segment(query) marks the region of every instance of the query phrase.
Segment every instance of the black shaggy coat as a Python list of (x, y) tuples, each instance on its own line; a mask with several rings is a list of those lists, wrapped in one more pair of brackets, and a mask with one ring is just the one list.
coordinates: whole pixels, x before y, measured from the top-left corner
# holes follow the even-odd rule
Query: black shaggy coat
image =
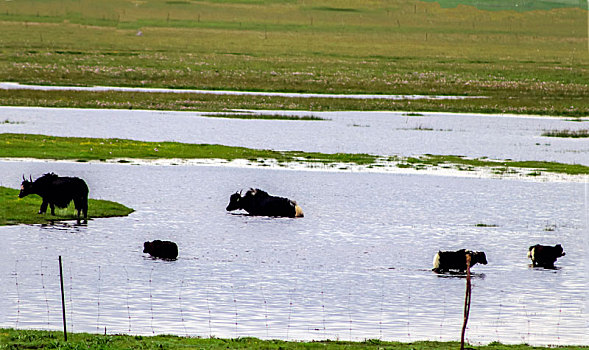
[(31, 194), (38, 194), (43, 200), (38, 214), (44, 214), (50, 205), (52, 215), (56, 215), (54, 211), (55, 207), (62, 208), (66, 208), (72, 200), (76, 208), (78, 218), (80, 217), (80, 213), (83, 212), (85, 218), (87, 218), (89, 189), (84, 180), (76, 177), (60, 177), (53, 173), (47, 173), (34, 181), (23, 179), (19, 195), (19, 199)]
[(260, 189), (250, 189), (242, 196), (237, 192), (230, 196), (230, 202), (226, 208), (227, 211), (242, 209), (246, 211), (251, 215), (282, 217), (303, 217), (304, 215), (301, 208), (297, 204), (295, 201), (282, 197), (272, 196)]
[(464, 249), (456, 251), (440, 251), (435, 255), (433, 263), (433, 272), (444, 272), (452, 270), (456, 270), (462, 272), (466, 271), (467, 268), (466, 263), (466, 256), (471, 255), (471, 261), (470, 265), (471, 267), (478, 263), (483, 264), (487, 264), (486, 256), (484, 252), (471, 251), (469, 250)]
[(554, 264), (558, 258), (566, 255), (560, 243), (554, 246), (547, 246), (538, 244), (533, 246), (529, 247), (528, 256), (532, 261), (533, 266), (535, 267), (554, 268)]
[(150, 241), (144, 242), (144, 248), (143, 252), (148, 253), (153, 257), (171, 260), (175, 260), (178, 255), (178, 248), (176, 243), (169, 241), (153, 240), (155, 241)]

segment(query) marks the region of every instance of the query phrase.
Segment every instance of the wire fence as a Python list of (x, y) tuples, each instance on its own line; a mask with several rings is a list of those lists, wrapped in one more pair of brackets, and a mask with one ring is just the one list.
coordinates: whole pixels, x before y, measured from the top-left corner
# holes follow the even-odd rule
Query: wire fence
[[(377, 290), (376, 297), (369, 299), (364, 298), (364, 286), (356, 282), (346, 284), (336, 293), (325, 282), (319, 282), (310, 288), (295, 284), (276, 288), (275, 284), (261, 283), (244, 284), (230, 279), (220, 282), (216, 280), (181, 279), (173, 283), (165, 283), (154, 266), (145, 274), (135, 276), (125, 267), (116, 270), (119, 276), (112, 278), (114, 267), (97, 266), (92, 272), (73, 269), (65, 263), (64, 276), (67, 327), (70, 332), (121, 333), (146, 335), (163, 333), (190, 336), (235, 338), (249, 336), (267, 339), (302, 340), (334, 339), (355, 341), (369, 339), (410, 341), (423, 340), (435, 340), (446, 341), (459, 339), (462, 323), (465, 279), (459, 278), (451, 279), (452, 283), (460, 285), (460, 293), (453, 293), (441, 290), (425, 296), (418, 283), (405, 285), (401, 296), (389, 291), (388, 280), (377, 281), (371, 288)], [(542, 310), (528, 303), (530, 296), (519, 296), (497, 290), (497, 304), (489, 305), (477, 300), (476, 278), (473, 285), (473, 299), (471, 319), (466, 332), (466, 341), (475, 343), (497, 341), (512, 343), (545, 344), (558, 345), (587, 343), (586, 315), (576, 302), (565, 297), (558, 297)], [(26, 263), (31, 269), (22, 267), (20, 262), (16, 261), (7, 286), (4, 280), (4, 305), (0, 311), (0, 327), (60, 330), (62, 326), (59, 275), (54, 262), (41, 260), (37, 263)], [(437, 307), (433, 309), (423, 301), (433, 295), (437, 296)]]

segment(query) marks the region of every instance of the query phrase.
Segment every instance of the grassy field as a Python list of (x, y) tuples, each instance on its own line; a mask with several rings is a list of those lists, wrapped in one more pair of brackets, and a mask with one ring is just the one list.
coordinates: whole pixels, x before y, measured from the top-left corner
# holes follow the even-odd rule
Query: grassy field
[(473, 159), (450, 155), (424, 155), (420, 157), (383, 157), (378, 155), (341, 153), (331, 154), (315, 152), (263, 150), (220, 145), (202, 144), (191, 144), (172, 142), (149, 142), (119, 139), (83, 138), (71, 138), (40, 135), (14, 134), (0, 134), (0, 157), (54, 159), (63, 159), (81, 161), (132, 158), (141, 159), (170, 159), (174, 158), (193, 159), (222, 159), (226, 160), (245, 159), (262, 164), (269, 159), (285, 164), (291, 162), (318, 163), (329, 165), (344, 163), (378, 167), (384, 162), (396, 162), (398, 167), (407, 168), (423, 169), (429, 166), (453, 168), (466, 171), (474, 170), (478, 168), (491, 168), (498, 174), (505, 173), (517, 168), (528, 169), (534, 174), (541, 172), (557, 173), (573, 175), (589, 175), (589, 166), (553, 162)]
[[(379, 350), (383, 349), (394, 350), (447, 350), (460, 348), (460, 343), (454, 342), (432, 342), (426, 341), (409, 343), (391, 342), (376, 340), (367, 340), (363, 342), (328, 341), (306, 342), (291, 342), (276, 340), (262, 340), (255, 338), (222, 339), (216, 338), (196, 338), (180, 337), (168, 335), (158, 336), (97, 335), (82, 333), (68, 334), (68, 342), (63, 341), (63, 333), (46, 331), (0, 329), (0, 349), (97, 349), (106, 350), (129, 349), (165, 349), (169, 350), (184, 349), (279, 349), (287, 350), (310, 349), (328, 349), (332, 350), (355, 349)], [(485, 346), (474, 346), (473, 348), (483, 350), (521, 350), (548, 349), (548, 347), (534, 347), (527, 345), (506, 345), (499, 343), (492, 343)], [(582, 346), (559, 346), (558, 349), (567, 350), (588, 349)]]
[[(514, 0), (510, 1), (500, 0), (439, 0), (437, 1), (443, 8), (452, 8), (461, 5), (468, 5), (473, 6), (479, 9), (496, 11), (507, 10), (520, 11), (518, 12), (537, 10), (549, 10), (557, 8), (562, 8), (575, 7), (587, 9), (588, 3), (584, 0)], [(434, 0), (425, 0), (429, 2)]]
[[(126, 93), (87, 93), (0, 91), (0, 105), (15, 105), (165, 109), (215, 111), (239, 108), (326, 110), (420, 110), (589, 116), (587, 10), (578, 7), (560, 8), (547, 2), (536, 11), (489, 11), (470, 6), (442, 7), (436, 3), (407, 0), (267, 1), (261, 0), (189, 1), (155, 1), (24, 0), (0, 3), (0, 81), (57, 85), (103, 85), (327, 93), (428, 94), (484, 96), (488, 98), (453, 101), (374, 101), (319, 99), (232, 97)], [(532, 2), (510, 1), (502, 4), (528, 4)], [(568, 5), (574, 5), (574, 0), (559, 0)]]
[[(18, 198), (19, 190), (4, 187), (0, 186), (0, 201), (3, 205), (0, 209), (0, 226), (20, 224), (46, 224), (54, 221), (77, 220), (77, 213), (72, 202), (68, 208), (63, 209), (55, 208), (56, 216), (50, 215), (50, 209), (48, 209), (46, 214), (37, 214), (42, 201), (41, 197), (34, 195), (27, 196), (22, 199)], [(89, 199), (88, 214), (88, 218), (101, 218), (121, 216), (128, 216), (134, 210), (115, 202), (105, 200)]]

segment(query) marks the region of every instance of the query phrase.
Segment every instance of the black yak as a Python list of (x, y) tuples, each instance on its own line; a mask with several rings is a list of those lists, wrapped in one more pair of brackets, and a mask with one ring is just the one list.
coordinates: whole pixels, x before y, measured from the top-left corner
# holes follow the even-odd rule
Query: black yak
[(33, 181), (31, 177), (28, 181), (23, 177), (19, 198), (32, 194), (36, 194), (42, 197), (42, 203), (38, 213), (41, 214), (45, 213), (49, 204), (52, 216), (54, 214), (55, 205), (59, 208), (66, 208), (73, 199), (78, 218), (80, 217), (80, 213), (83, 212), (85, 218), (87, 218), (89, 189), (84, 180), (76, 177), (60, 177), (53, 173), (46, 173), (41, 177)]
[(155, 241), (150, 241), (144, 242), (144, 248), (143, 252), (148, 253), (153, 257), (165, 259), (170, 260), (175, 260), (178, 255), (178, 248), (176, 243), (169, 241), (153, 240)]
[(304, 215), (302, 209), (298, 206), (296, 202), (287, 198), (272, 196), (260, 189), (250, 189), (242, 196), (237, 192), (230, 196), (230, 201), (225, 210), (230, 211), (241, 209), (247, 211), (250, 215), (263, 216), (286, 217), (303, 217)]
[(560, 243), (554, 246), (548, 246), (537, 244), (536, 245), (529, 247), (528, 256), (532, 261), (533, 266), (535, 267), (554, 268), (554, 264), (558, 258), (566, 255)]
[(466, 262), (466, 255), (471, 255), (471, 261), (470, 265), (471, 267), (478, 263), (487, 265), (486, 256), (484, 252), (479, 252), (462, 249), (457, 251), (438, 251), (433, 260), (433, 271), (439, 273), (451, 270), (456, 270), (463, 273), (467, 269)]

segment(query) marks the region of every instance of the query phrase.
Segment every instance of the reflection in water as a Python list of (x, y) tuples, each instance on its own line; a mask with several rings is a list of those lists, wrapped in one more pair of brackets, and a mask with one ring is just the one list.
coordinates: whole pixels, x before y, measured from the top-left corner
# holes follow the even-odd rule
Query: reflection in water
[[(118, 201), (137, 210), (131, 216), (91, 220), (87, 224), (65, 223), (0, 227), (0, 261), (0, 327), (59, 329), (62, 325), (57, 257), (63, 256), (68, 328), (74, 332), (152, 334), (167, 333), (196, 336), (240, 337), (249, 336), (295, 340), (322, 339), (362, 340), (374, 338), (405, 341), (459, 339), (462, 322), (465, 281), (462, 275), (438, 275), (431, 271), (432, 256), (439, 250), (468, 248), (485, 251), (491, 259), (488, 265), (477, 266), (472, 283), (472, 300), (467, 341), (543, 344), (588, 344), (586, 294), (585, 246), (578, 243), (584, 229), (582, 183), (537, 183), (502, 180), (380, 174), (307, 172), (184, 166), (147, 167), (111, 164), (71, 163), (24, 163), (0, 162), (0, 182), (5, 186), (18, 187), (22, 171), (38, 174), (51, 170), (86, 178), (93, 197)], [(225, 210), (227, 197), (236, 187), (256, 186), (298, 200), (307, 217), (295, 220), (227, 214)], [(527, 252), (531, 242), (560, 243), (567, 248), (567, 256), (558, 261), (559, 270), (530, 269)], [(155, 239), (176, 241), (180, 250), (177, 261), (152, 260), (142, 252), (143, 242)], [(492, 227), (476, 227), (481, 221), (496, 224)], [(546, 225), (554, 225), (555, 231), (545, 231)]]
[(68, 230), (72, 228), (83, 227), (87, 227), (88, 223), (87, 219), (76, 219), (74, 223), (67, 221), (61, 221), (53, 220), (49, 219), (47, 223), (40, 224), (40, 227), (45, 228), (58, 229), (62, 228), (60, 229)]
[[(457, 272), (451, 271), (443, 273), (436, 273), (437, 277), (442, 278), (457, 278), (466, 279), (467, 275), (466, 273)], [(478, 278), (483, 279), (487, 276), (483, 273), (474, 273), (472, 271), (470, 275), (472, 279), (476, 279)]]

